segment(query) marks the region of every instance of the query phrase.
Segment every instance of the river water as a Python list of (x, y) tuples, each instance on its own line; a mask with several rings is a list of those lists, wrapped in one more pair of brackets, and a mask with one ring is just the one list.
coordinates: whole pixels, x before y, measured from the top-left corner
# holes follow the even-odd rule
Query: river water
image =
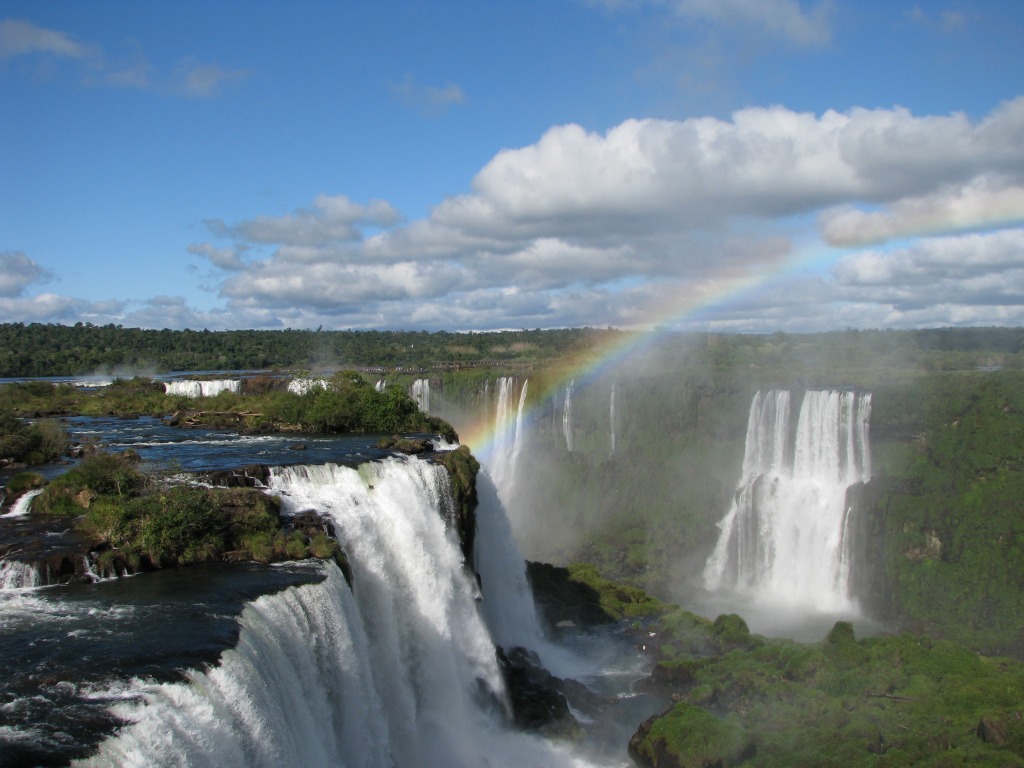
[[(566, 653), (579, 655), (578, 678), (618, 703), (614, 726), (603, 725), (585, 747), (569, 747), (492, 728), (493, 714), (479, 708), (479, 683), (493, 673), (486, 629), (481, 626), (484, 645), (470, 643), (467, 628), (476, 586), (457, 566), (422, 599), (428, 607), (421, 610), (407, 592), (437, 575), (437, 565), (411, 571), (406, 593), (393, 587), (399, 578), (391, 569), (372, 574), (380, 547), (391, 545), (404, 524), (401, 513), (364, 555), (353, 549), (354, 568), (366, 567), (363, 595), (353, 603), (332, 567), (311, 563), (194, 566), (94, 583), (44, 587), (20, 586), (8, 562), (6, 588), (0, 589), (0, 768), (65, 765), (84, 758), (102, 765), (277, 765), (431, 766), (427, 745), (451, 765), (520, 765), (522, 758), (543, 766), (626, 765), (625, 746), (630, 732), (659, 705), (630, 691), (633, 681), (644, 674), (644, 665), (622, 634), (575, 636)], [(74, 439), (117, 451), (133, 449), (151, 466), (191, 473), (260, 463), (278, 467), (334, 467), (327, 474), (340, 479), (328, 505), (376, 510), (359, 518), (337, 508), (332, 512), (351, 538), (397, 511), (409, 510), (435, 492), (431, 490), (391, 491), (425, 474), (413, 459), (393, 458), (375, 446), (379, 436), (331, 437), (301, 435), (243, 436), (224, 430), (179, 430), (150, 418), (127, 420), (75, 417), (66, 421)], [(270, 715), (282, 700), (310, 700), (274, 671), (287, 660), (296, 679), (334, 679), (345, 691), (316, 689), (314, 698), (325, 701), (294, 722), (287, 721), (295, 712)], [(246, 717), (206, 692), (226, 678), (229, 691), (251, 691), (240, 698), (269, 697)], [(426, 696), (426, 675), (436, 675), (439, 658), (464, 679), (451, 694)], [(389, 559), (441, 559), (452, 556), (442, 533), (436, 543), (407, 543), (408, 552)], [(288, 647), (271, 660), (251, 638), (265, 632), (269, 620), (282, 635), (268, 647)], [(441, 701), (448, 712), (416, 715), (424, 724), (410, 727), (405, 709), (423, 707), (424, 697)], [(427, 639), (436, 646), (434, 661), (393, 671), (411, 653), (425, 653)], [(341, 643), (341, 634), (350, 637), (351, 649), (324, 654), (323, 644)], [(393, 645), (391, 662), (365, 649)], [(396, 610), (389, 626), (378, 626), (386, 603)], [(443, 722), (450, 742), (438, 748), (438, 722)], [(371, 709), (352, 714), (353, 693)], [(328, 739), (313, 750), (306, 729)], [(294, 479), (283, 490), (302, 506)], [(231, 678), (240, 664), (250, 670), (243, 680)], [(365, 757), (351, 755), (355, 742), (367, 750)], [(468, 659), (483, 671), (462, 670)], [(423, 521), (440, 519), (429, 507)], [(465, 722), (450, 719), (463, 708)], [(367, 726), (353, 728), (357, 714)]]

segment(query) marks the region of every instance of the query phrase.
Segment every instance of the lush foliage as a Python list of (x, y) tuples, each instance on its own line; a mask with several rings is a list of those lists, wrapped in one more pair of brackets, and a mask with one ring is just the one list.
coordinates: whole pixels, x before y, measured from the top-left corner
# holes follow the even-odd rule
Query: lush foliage
[[(450, 440), (457, 439), (454, 430), (447, 422), (423, 412), (402, 386), (389, 386), (379, 392), (362, 375), (352, 371), (342, 371), (302, 394), (286, 391), (287, 379), (276, 379), (273, 387), (258, 379), (240, 393), (223, 392), (211, 397), (190, 398), (182, 395), (166, 395), (162, 384), (142, 377), (115, 381), (109, 386), (93, 391), (44, 382), (11, 383), (0, 387), (0, 436), (6, 423), (17, 423), (16, 414), (46, 413), (56, 415), (74, 414), (91, 416), (106, 415), (133, 417), (141, 415), (162, 416), (177, 414), (177, 422), (220, 428), (228, 427), (250, 432), (299, 431), (316, 433), (377, 432), (422, 432), (440, 434)], [(37, 424), (34, 434), (51, 434)]]
[(875, 606), (894, 619), (988, 649), (1024, 654), (1024, 589), (1024, 417), (1024, 377), (1015, 371), (934, 375), (923, 381), (912, 397), (895, 393), (879, 398), (878, 418), (889, 434), (881, 430), (880, 449), (890, 452), (884, 466), (887, 476), (873, 483), (865, 507), (864, 556), (860, 587)]
[(666, 616), (659, 628), (658, 666), (653, 676), (669, 689), (678, 702), (662, 716), (644, 724), (631, 744), (631, 752), (642, 765), (691, 766), (713, 765), (762, 767), (805, 766), (844, 768), (848, 766), (1024, 766), (1024, 664), (1006, 659), (987, 658), (949, 641), (933, 641), (909, 634), (856, 640), (851, 625), (839, 622), (821, 644), (801, 644), (746, 635), (734, 618), (730, 631), (723, 630), (721, 618), (712, 623), (681, 611)]
[(51, 482), (33, 504), (33, 514), (74, 517), (74, 526), (103, 553), (107, 560), (116, 555), (133, 568), (170, 566), (227, 559), (253, 559), (263, 562), (310, 557), (334, 557), (337, 553), (337, 544), (321, 534), (282, 531), (275, 500), (255, 489), (226, 489), (170, 484), (163, 478), (147, 476), (130, 455), (97, 452), (87, 455), (78, 465)]
[(55, 460), (64, 454), (69, 444), (66, 429), (55, 419), (40, 419), (28, 424), (21, 419), (13, 409), (0, 406), (0, 465), (11, 463), (21, 463), (31, 465), (40, 464)]

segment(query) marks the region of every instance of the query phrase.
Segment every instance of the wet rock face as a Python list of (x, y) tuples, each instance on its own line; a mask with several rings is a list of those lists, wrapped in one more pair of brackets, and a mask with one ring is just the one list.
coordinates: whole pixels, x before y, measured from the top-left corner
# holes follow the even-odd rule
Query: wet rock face
[(549, 737), (576, 739), (581, 735), (581, 726), (570, 710), (567, 698), (559, 689), (563, 681), (553, 676), (542, 666), (536, 653), (525, 648), (514, 647), (506, 654), (501, 648), (497, 649), (499, 666), (504, 677), (512, 707), (513, 720), (516, 726), (524, 730), (540, 733)]

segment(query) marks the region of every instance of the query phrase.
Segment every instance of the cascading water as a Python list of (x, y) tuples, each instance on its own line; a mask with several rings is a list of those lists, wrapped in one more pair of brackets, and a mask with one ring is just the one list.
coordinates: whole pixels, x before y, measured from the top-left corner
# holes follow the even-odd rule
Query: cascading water
[(351, 590), (334, 564), (324, 566), (325, 580), (255, 599), (243, 612), (239, 641), (211, 670), (190, 672), (188, 683), (138, 683), (135, 701), (116, 707), (116, 713), (130, 723), (102, 744), (98, 754), (82, 763), (91, 766), (354, 766), (370, 768), (433, 768), (437, 766), (580, 766), (588, 764), (568, 754), (570, 748), (507, 729), (505, 695), (492, 640), (477, 608), (478, 590), (453, 532), (445, 527), (446, 507), (452, 504), (448, 476), (439, 465), (417, 460), (390, 459), (355, 469), (334, 465), (274, 469), (267, 491), (281, 497), (286, 514), (315, 508), (334, 521), (352, 570)]
[(430, 412), (430, 384), (429, 379), (417, 379), (412, 383), (410, 394), (413, 399), (416, 400), (421, 411), (426, 412)]
[(502, 494), (507, 493), (511, 488), (514, 482), (516, 463), (524, 441), (523, 416), (529, 381), (524, 380), (517, 402), (515, 398), (515, 389), (516, 381), (514, 377), (500, 377), (497, 381), (497, 400), (495, 408), (494, 436), (491, 444), (482, 451), (482, 459), (488, 468), (490, 476)]
[(566, 386), (564, 397), (562, 417), (562, 429), (566, 444), (566, 448), (569, 452), (573, 452), (573, 402), (574, 378)]
[(610, 448), (609, 453), (614, 455), (616, 444), (616, 433), (615, 428), (616, 424), (615, 409), (615, 387), (613, 383), (611, 390), (609, 409), (610, 437)]
[(8, 518), (23, 517), (29, 514), (32, 500), (37, 496), (43, 492), (43, 489), (32, 489), (23, 494), (15, 503), (9, 512), (0, 516), (0, 518)]
[(304, 395), (315, 389), (324, 389), (328, 388), (329, 384), (328, 380), (323, 378), (298, 378), (290, 381), (287, 388), (290, 393)]
[(216, 380), (200, 381), (184, 380), (165, 382), (165, 394), (183, 396), (195, 398), (200, 397), (211, 397), (225, 391), (238, 393), (240, 389), (240, 380)]
[(822, 612), (856, 611), (855, 603), (848, 589), (847, 487), (870, 478), (869, 424), (871, 397), (868, 393), (829, 391), (806, 391), (793, 431), (789, 391), (777, 390), (754, 396), (749, 414), (742, 474), (731, 507), (720, 523), (721, 536), (704, 569), (704, 586), (711, 591), (723, 590), (751, 596), (761, 603), (784, 604)]

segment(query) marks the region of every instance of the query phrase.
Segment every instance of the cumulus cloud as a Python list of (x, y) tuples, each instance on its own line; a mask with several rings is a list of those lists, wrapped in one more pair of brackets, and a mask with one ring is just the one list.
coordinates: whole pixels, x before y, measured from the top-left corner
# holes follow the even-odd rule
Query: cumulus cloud
[(218, 248), (208, 243), (193, 243), (186, 247), (188, 253), (207, 259), (215, 266), (225, 270), (235, 271), (245, 269), (245, 264), (240, 257), (238, 249), (232, 247)]
[(1003, 179), (982, 175), (963, 184), (943, 188), (931, 194), (898, 200), (885, 210), (864, 210), (851, 205), (828, 209), (822, 213), (820, 220), (822, 235), (829, 244), (844, 247), (868, 245), (906, 236), (944, 231), (948, 232), (991, 224), (1018, 222), (1024, 220), (1024, 185), (1006, 183)]
[(323, 247), (335, 243), (361, 240), (365, 227), (388, 227), (400, 221), (401, 215), (386, 201), (376, 200), (364, 205), (355, 204), (345, 195), (333, 196), (322, 194), (316, 197), (311, 208), (301, 209), (291, 214), (277, 217), (262, 216), (230, 226), (218, 219), (209, 220), (205, 223), (216, 236), (231, 237), (248, 242), (303, 247)]
[(49, 280), (53, 275), (22, 252), (0, 252), (0, 297), (15, 297), (20, 296), (28, 285)]
[[(475, 176), (469, 193), (442, 200), (425, 219), (406, 223), (386, 201), (359, 204), (344, 196), (321, 195), (308, 207), (283, 216), (259, 216), (230, 226), (216, 219), (207, 225), (216, 237), (235, 240), (232, 246), (192, 245), (189, 250), (232, 272), (219, 289), (233, 311), (258, 312), (260, 307), (346, 318), (362, 317), (372, 324), (428, 323), (447, 328), (656, 323), (688, 306), (709, 305), (734, 286), (758, 285), (765, 276), (800, 258), (793, 234), (806, 241), (810, 222), (829, 246), (850, 247), (921, 236), (1014, 226), (1024, 218), (1024, 109), (1022, 97), (999, 107), (983, 120), (973, 122), (963, 115), (916, 116), (904, 109), (831, 111), (818, 116), (777, 107), (740, 110), (729, 119), (628, 120), (601, 134), (572, 125), (552, 127), (532, 145), (498, 152)], [(877, 249), (846, 258), (830, 275), (780, 293), (762, 290), (744, 305), (765, 327), (811, 321), (813, 305), (827, 321), (921, 317), (919, 306), (944, 304), (951, 319), (957, 306), (1013, 306), (1013, 294), (993, 291), (998, 281), (1013, 285), (1007, 246), (996, 261), (977, 256), (976, 273), (936, 277), (939, 237), (927, 240), (931, 263), (918, 250), (899, 257)], [(737, 330), (743, 321), (708, 308), (701, 321)], [(242, 262), (239, 249), (269, 247), (271, 252)], [(996, 240), (956, 241), (992, 254)], [(915, 283), (907, 276), (929, 264), (934, 278)], [(870, 292), (885, 281), (892, 287), (890, 293)]]

